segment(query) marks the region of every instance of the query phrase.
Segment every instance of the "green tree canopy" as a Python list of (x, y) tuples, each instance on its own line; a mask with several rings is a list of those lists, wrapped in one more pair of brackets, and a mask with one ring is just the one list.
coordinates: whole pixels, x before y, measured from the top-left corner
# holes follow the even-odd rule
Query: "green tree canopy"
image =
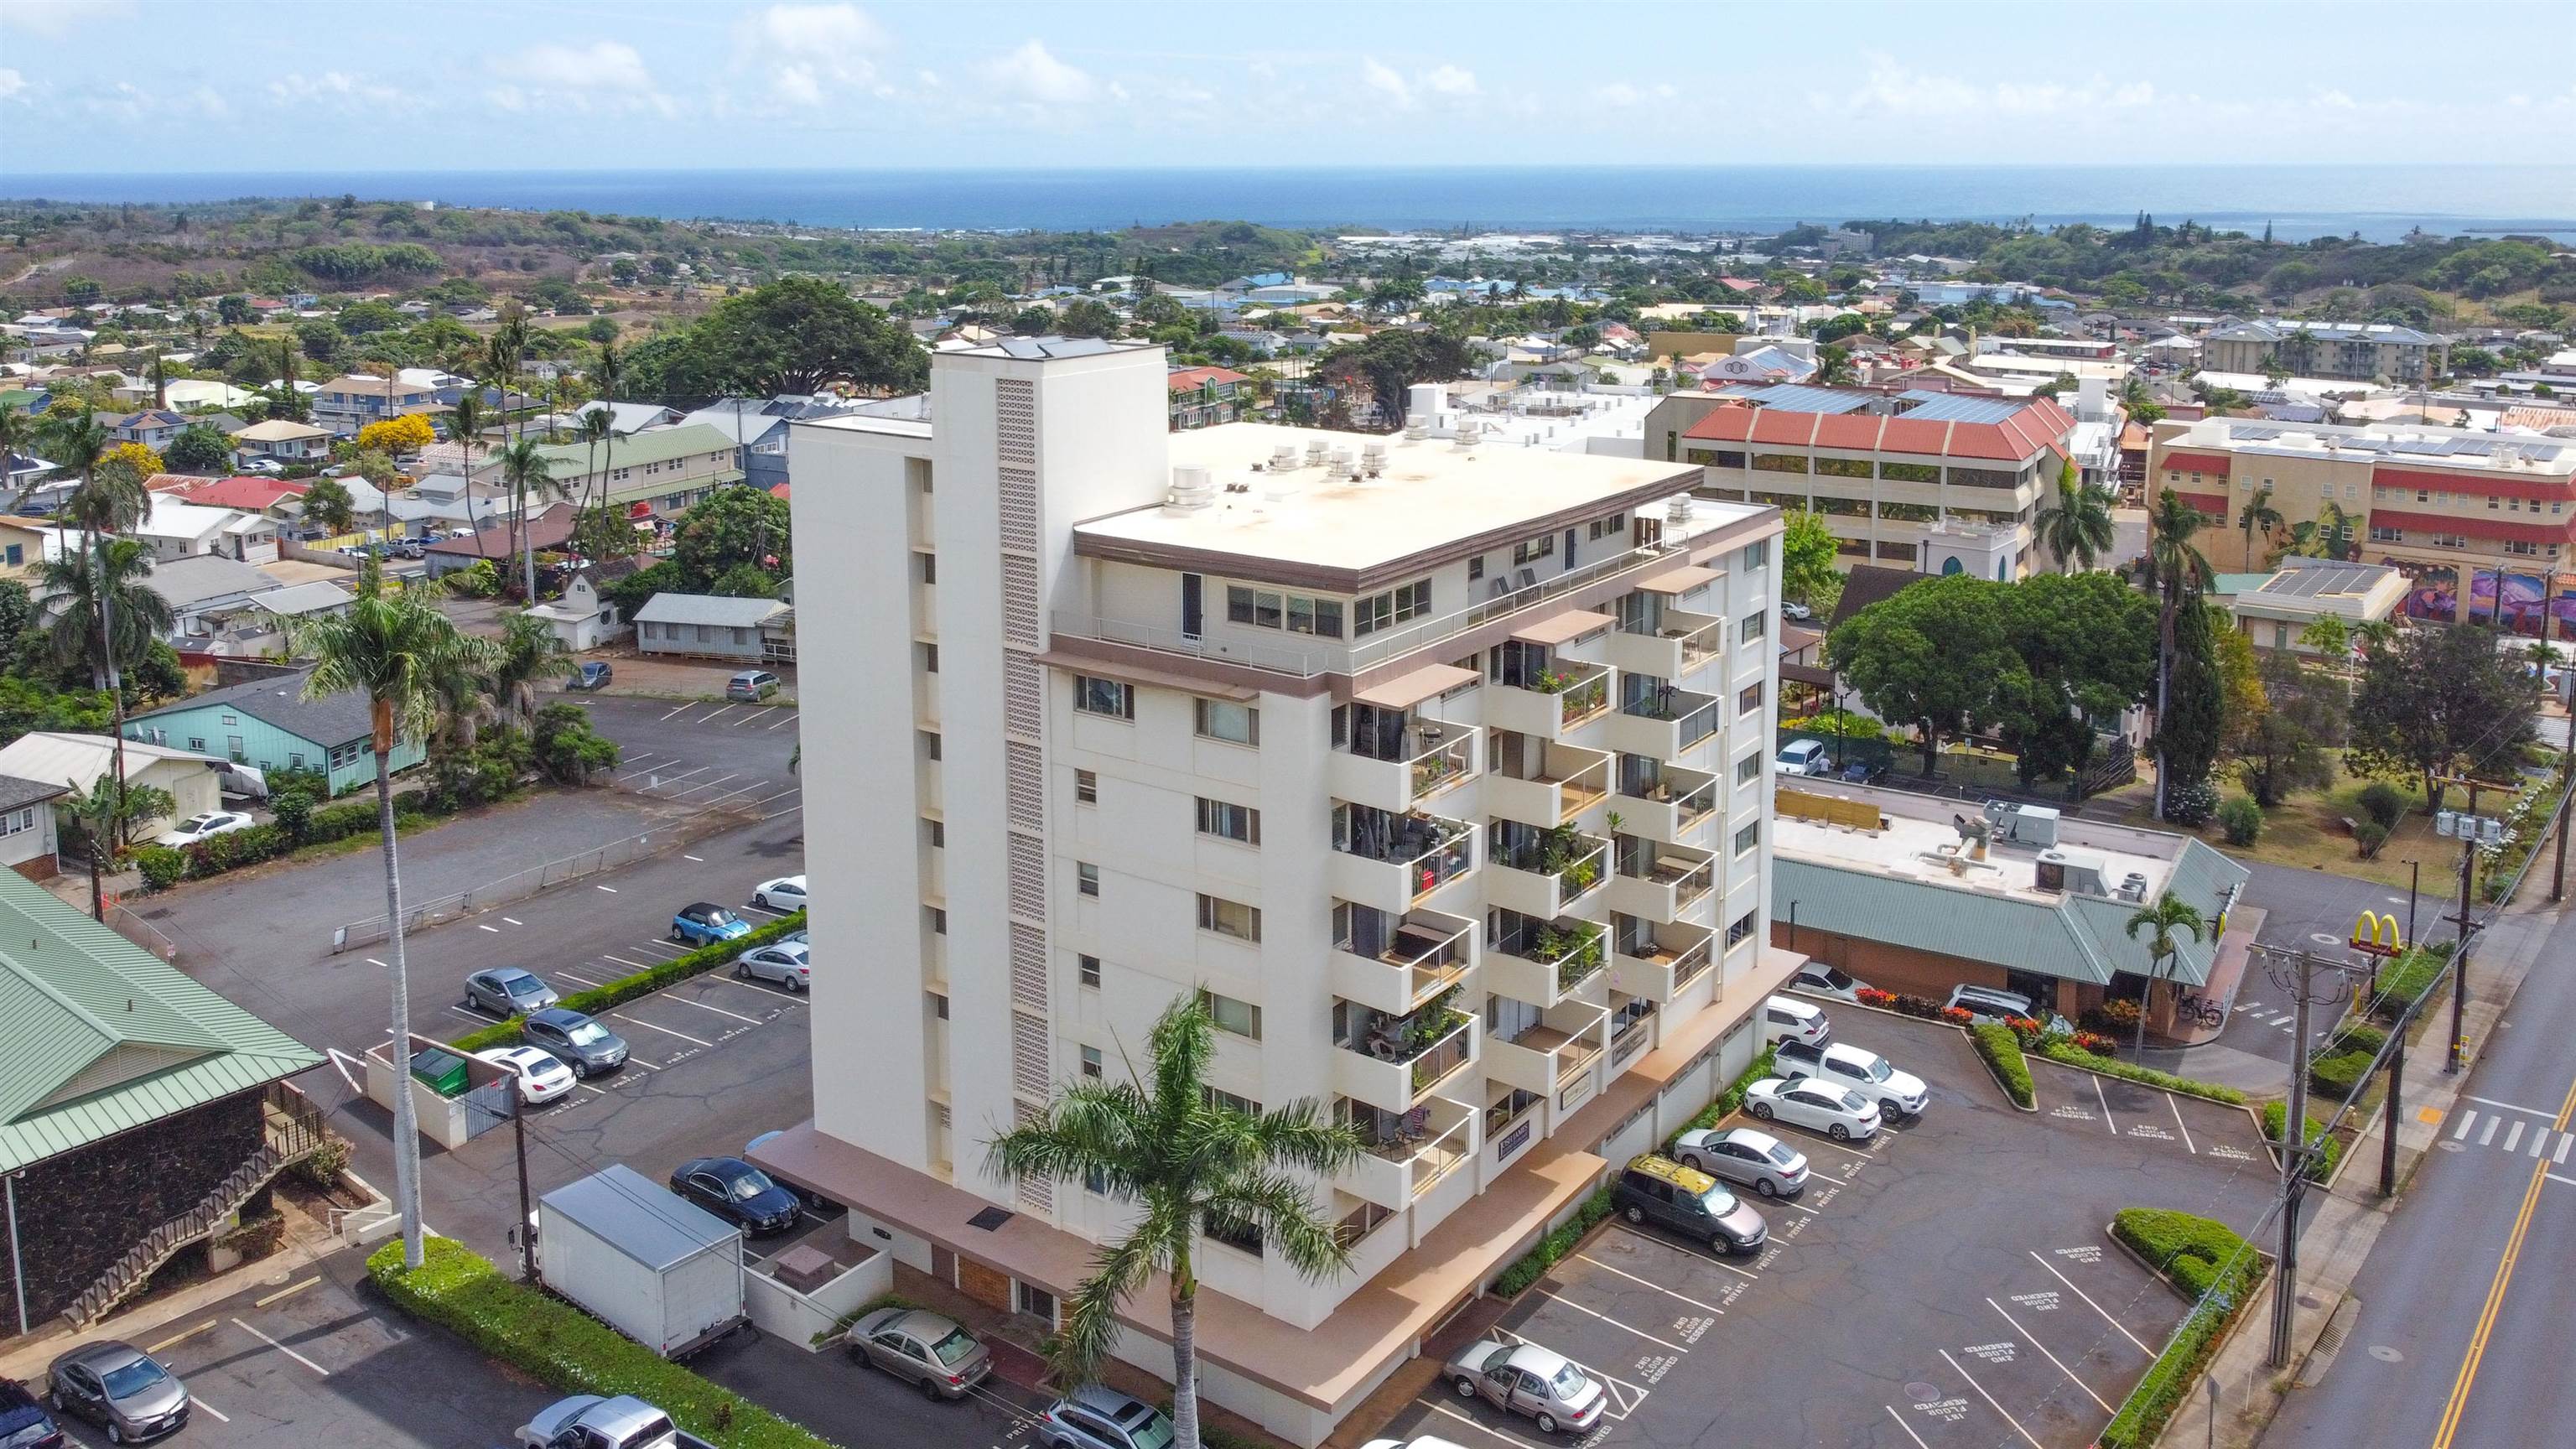
[(1840, 596), (1843, 576), (1833, 567), (1840, 544), (1822, 515), (1805, 509), (1795, 509), (1784, 512), (1785, 529), (1781, 547), (1783, 596), (1808, 605), (1821, 620)]
[(2438, 778), (2461, 771), (2479, 774), (2499, 769), (2534, 732), (2533, 716), (2543, 688), (2537, 675), (2499, 651), (2497, 631), (2484, 625), (2464, 624), (2448, 627), (2416, 627), (2400, 633), (2392, 643), (2369, 650), (2351, 707), (2351, 740), (2345, 763), (2357, 775), (2419, 777), (2431, 808), (2439, 809), (2444, 789)]
[(791, 510), (787, 502), (757, 487), (737, 486), (718, 489), (710, 497), (687, 512), (676, 533), (672, 558), (691, 588), (702, 588), (738, 565), (749, 563), (780, 577), (792, 574)]
[(927, 385), (928, 354), (908, 330), (877, 308), (854, 300), (837, 284), (817, 277), (791, 276), (719, 303), (691, 332), (692, 343), (727, 386), (718, 390), (757, 393), (811, 393), (835, 381), (874, 391), (916, 390)]
[(1934, 773), (1940, 743), (1992, 718), (1997, 679), (2020, 673), (1994, 582), (1962, 574), (1926, 578), (1860, 611), (1834, 628), (1828, 638), (1828, 657), (1880, 719), (1917, 727), (1924, 775)]

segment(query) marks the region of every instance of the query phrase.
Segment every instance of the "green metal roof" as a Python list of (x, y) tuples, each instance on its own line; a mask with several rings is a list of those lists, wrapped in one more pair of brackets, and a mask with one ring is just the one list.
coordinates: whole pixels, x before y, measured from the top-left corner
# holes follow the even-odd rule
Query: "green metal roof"
[(2258, 588), (2272, 576), (2269, 572), (2250, 572), (2246, 573), (2217, 573), (2208, 592), (2216, 595), (2227, 596), (2249, 593)]
[(0, 871), (0, 1171), (10, 1171), (169, 1115), (321, 1065), (317, 1054), (14, 872)]
[[(1798, 926), (2098, 985), (2107, 984), (2116, 971), (2145, 976), (2154, 966), (2145, 932), (2133, 940), (2125, 926), (2138, 907), (2128, 902), (2074, 894), (2056, 903), (1804, 860), (1782, 853), (1774, 858), (1772, 904), (1774, 921), (1786, 922), (1794, 901)], [(2168, 887), (2208, 917), (2231, 905), (2231, 893), (2251, 872), (2200, 841), (2189, 840), (2177, 861)], [(2157, 974), (2195, 986), (2205, 983), (2215, 949), (2217, 932), (2202, 942), (2178, 933), (2179, 953)]]
[(538, 450), (548, 457), (554, 476), (567, 478), (586, 476), (595, 467), (615, 469), (661, 463), (700, 454), (736, 452), (737, 444), (721, 430), (706, 424), (685, 424), (619, 436), (612, 445), (604, 444), (596, 448), (580, 443), (548, 445)]
[(717, 487), (740, 483), (745, 476), (740, 469), (724, 468), (711, 473), (692, 476), (665, 475), (637, 483), (611, 488), (605, 496), (608, 503), (625, 504), (661, 496), (677, 491), (686, 491), (704, 487)]

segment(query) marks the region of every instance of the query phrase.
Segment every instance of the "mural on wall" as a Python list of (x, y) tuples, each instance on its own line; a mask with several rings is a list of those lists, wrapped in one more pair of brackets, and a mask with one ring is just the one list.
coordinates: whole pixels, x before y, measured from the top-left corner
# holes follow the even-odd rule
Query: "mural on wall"
[[(2548, 637), (2564, 640), (2576, 639), (2576, 575), (2550, 575), (2474, 568), (2470, 575), (2466, 617), (2471, 622), (2501, 625), (2505, 630), (2528, 637), (2541, 637), (2544, 611), (2556, 624)], [(2418, 564), (2385, 556), (2381, 561), (2402, 571), (2411, 585), (2398, 610), (2404, 617), (2449, 622), (2459, 619), (2459, 571), (2451, 567)]]

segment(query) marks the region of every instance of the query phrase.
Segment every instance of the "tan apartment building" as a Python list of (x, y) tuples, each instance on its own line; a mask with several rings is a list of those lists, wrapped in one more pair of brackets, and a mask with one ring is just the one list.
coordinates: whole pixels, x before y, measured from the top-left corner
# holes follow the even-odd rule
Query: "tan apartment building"
[[(604, 499), (611, 506), (633, 513), (674, 516), (702, 501), (717, 487), (741, 482), (745, 476), (734, 439), (713, 425), (698, 423), (639, 431), (597, 448), (578, 443), (547, 446), (540, 450), (550, 461), (552, 482), (576, 502)], [(477, 468), (478, 476), (498, 476), (496, 464)]]
[(2449, 371), (2449, 338), (2394, 324), (2349, 324), (2257, 320), (2222, 326), (2202, 339), (2201, 367), (2209, 371), (2261, 374), (2276, 365), (2294, 376), (2363, 380), (2385, 378), (2399, 382), (2425, 382)]
[[(2205, 518), (2197, 543), (2214, 564), (2231, 571), (2258, 572), (2297, 524), (2321, 521), (2329, 503), (2348, 519), (2359, 558), (2399, 567), (2414, 583), (2402, 610), (2417, 617), (2454, 618), (2493, 617), (2497, 588), (2505, 590), (2507, 622), (2516, 621), (2520, 593), (2535, 621), (2541, 595), (2567, 591), (2543, 582), (2568, 570), (2576, 543), (2576, 440), (2407, 425), (2333, 426), (2232, 418), (2156, 424), (2147, 471), (2151, 490), (2171, 489)], [(2239, 521), (2248, 503), (2267, 492), (2282, 525), (2248, 531)]]

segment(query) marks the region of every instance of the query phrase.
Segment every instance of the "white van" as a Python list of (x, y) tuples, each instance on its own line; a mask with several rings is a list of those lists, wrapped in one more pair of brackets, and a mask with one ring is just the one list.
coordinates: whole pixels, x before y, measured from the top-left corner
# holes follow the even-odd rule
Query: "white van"
[(1787, 996), (1774, 995), (1767, 998), (1763, 1010), (1763, 1038), (1766, 1043), (1795, 1041), (1814, 1046), (1823, 1046), (1831, 1042), (1830, 1024), (1824, 1011), (1816, 1005)]
[(1779, 774), (1793, 776), (1822, 776), (1830, 773), (1826, 745), (1821, 741), (1810, 738), (1800, 738), (1780, 748), (1775, 760), (1775, 768)]

